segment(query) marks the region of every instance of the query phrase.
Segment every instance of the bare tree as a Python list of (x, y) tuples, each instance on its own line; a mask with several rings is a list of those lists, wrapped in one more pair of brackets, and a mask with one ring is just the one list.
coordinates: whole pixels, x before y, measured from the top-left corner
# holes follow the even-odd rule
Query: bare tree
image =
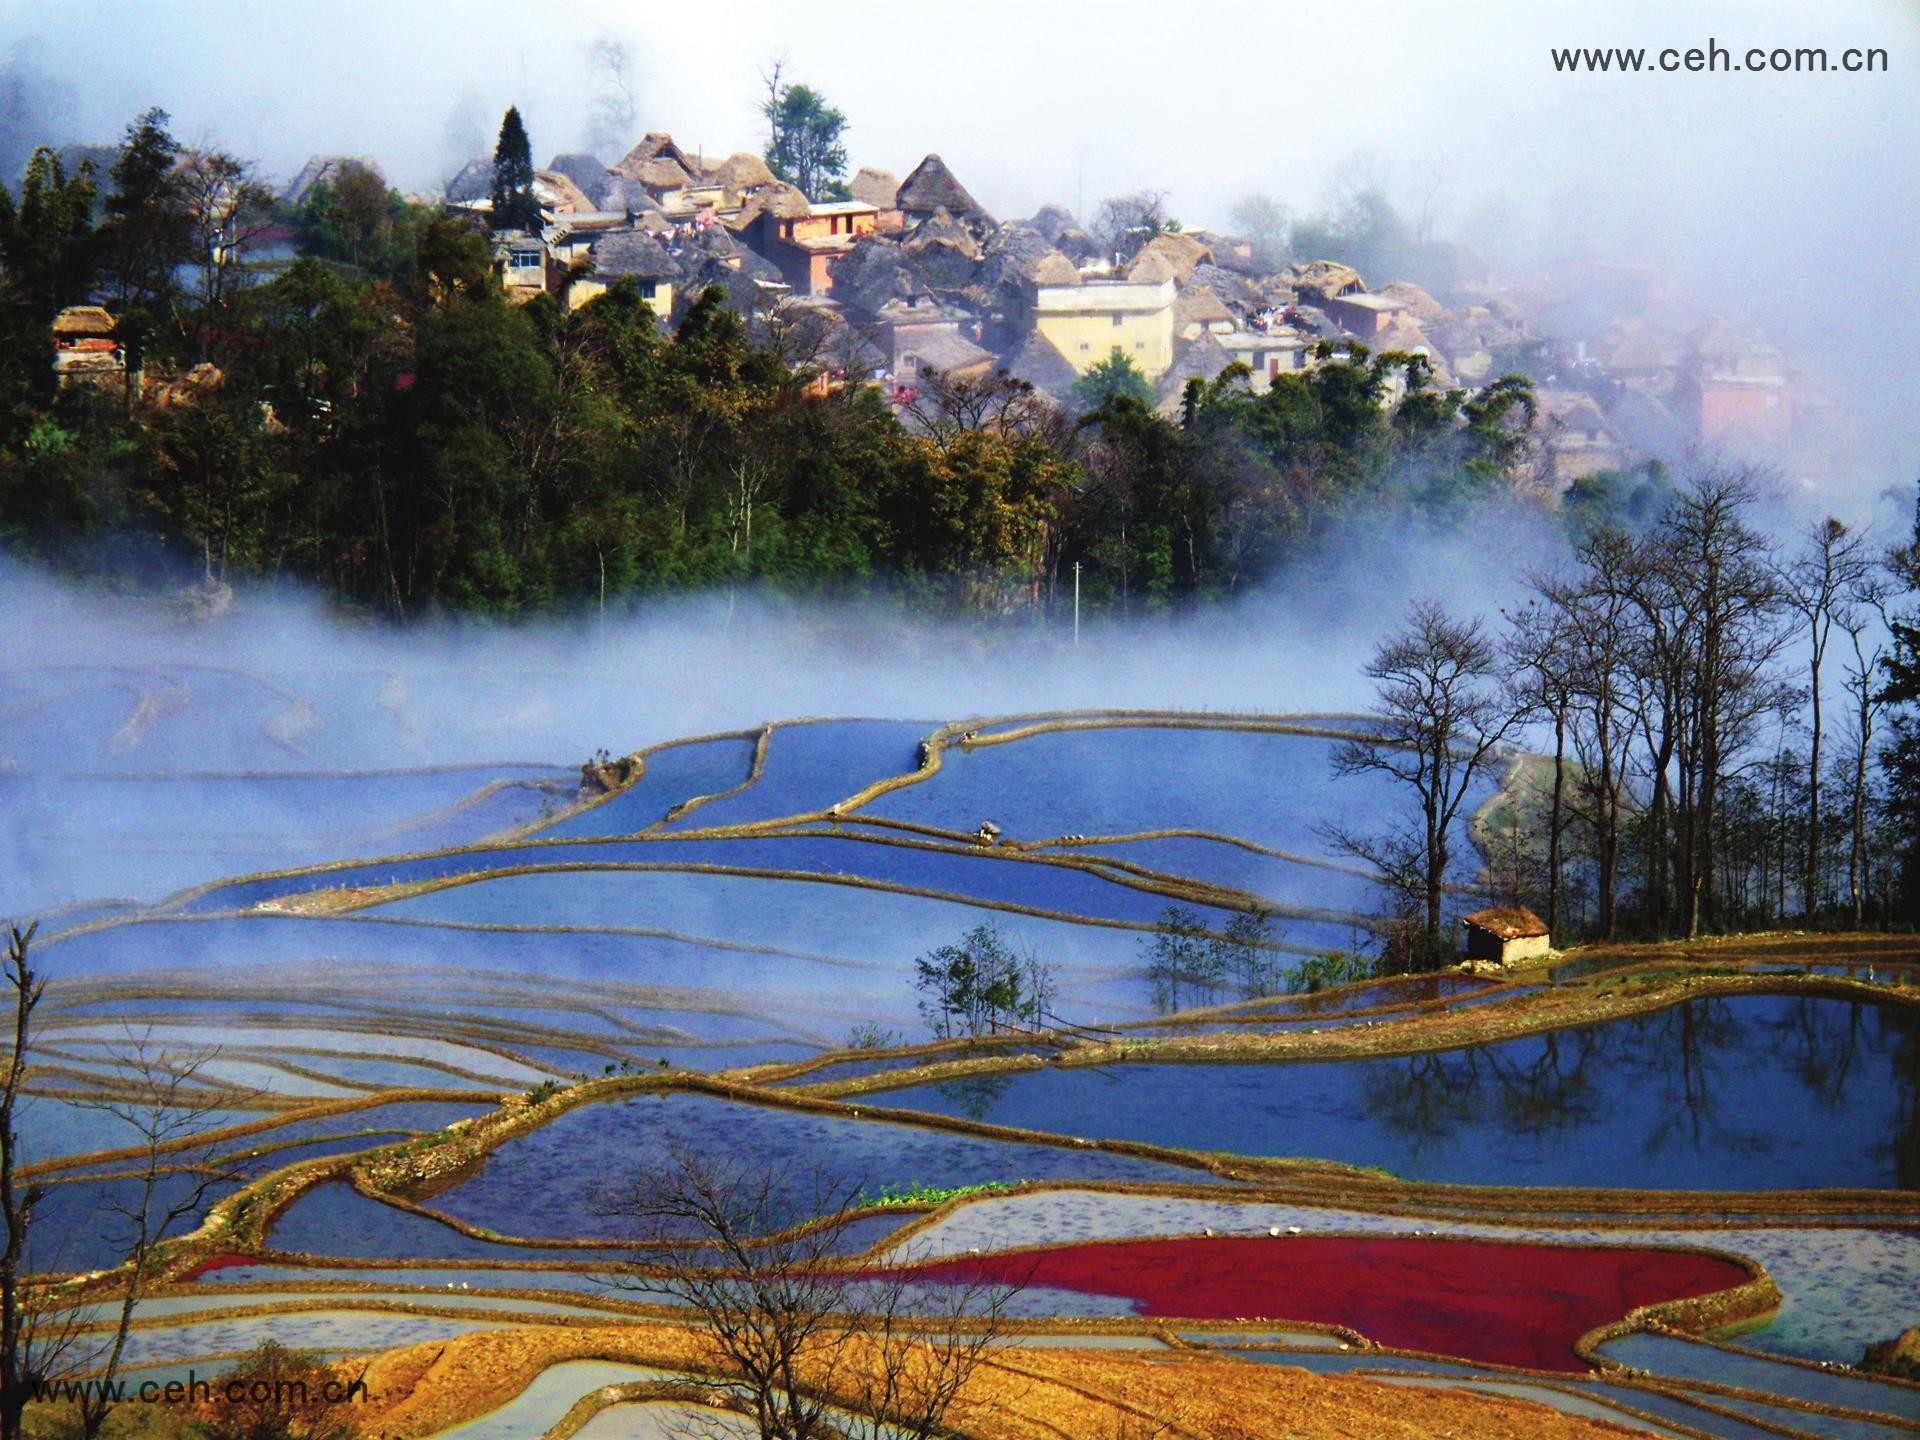
[(195, 264), (201, 274), (201, 299), (203, 307), (202, 352), (210, 332), (217, 328), (238, 278), (247, 247), (272, 224), (272, 196), (258, 178), (253, 164), (218, 150), (200, 150), (187, 155), (177, 171), (177, 181), (189, 225)]
[(1852, 922), (1856, 929), (1864, 923), (1866, 888), (1864, 873), (1867, 845), (1869, 793), (1868, 775), (1878, 718), (1887, 700), (1880, 681), (1889, 655), (1887, 609), (1897, 587), (1890, 570), (1873, 570), (1854, 579), (1835, 612), (1836, 622), (1848, 639), (1849, 657), (1843, 668), (1842, 684), (1851, 702), (1847, 725), (1850, 750), (1848, 785), (1849, 825), (1848, 895)]
[(1430, 956), (1441, 946), (1442, 906), (1452, 855), (1452, 829), (1473, 786), (1519, 717), (1511, 701), (1498, 684), (1497, 648), (1479, 620), (1454, 620), (1437, 601), (1415, 603), (1404, 626), (1380, 645), (1365, 670), (1376, 686), (1374, 737), (1343, 743), (1333, 756), (1337, 774), (1383, 773), (1415, 792), (1419, 818), (1413, 829), (1424, 902), (1424, 941)]
[(1716, 810), (1721, 783), (1736, 769), (1762, 718), (1781, 714), (1795, 695), (1773, 668), (1792, 632), (1780, 623), (1784, 604), (1771, 547), (1747, 519), (1759, 496), (1753, 471), (1711, 470), (1685, 487), (1656, 538), (1651, 580), (1681, 617), (1679, 652), (1682, 743), (1678, 755), (1681, 930), (1691, 938), (1713, 917)]
[(1824, 732), (1822, 706), (1822, 670), (1835, 627), (1848, 628), (1842, 613), (1856, 589), (1874, 572), (1874, 561), (1864, 532), (1853, 532), (1837, 518), (1829, 517), (1811, 527), (1798, 552), (1778, 570), (1785, 602), (1795, 611), (1808, 636), (1810, 747), (1808, 759), (1808, 806), (1805, 819), (1802, 873), (1802, 912), (1811, 918), (1819, 906), (1818, 881), (1821, 846), (1821, 767)]
[(1631, 591), (1640, 549), (1628, 536), (1600, 530), (1579, 547), (1580, 570), (1572, 584), (1546, 592), (1562, 617), (1572, 683), (1575, 751), (1580, 764), (1579, 812), (1595, 838), (1597, 925), (1604, 939), (1613, 939), (1617, 927), (1619, 870), (1624, 816), (1628, 802), (1629, 758), (1641, 697), (1634, 677), (1644, 658), (1644, 641)]
[[(125, 1223), (121, 1243), (126, 1247), (112, 1332), (83, 1355), (83, 1367), (102, 1381), (78, 1402), (83, 1437), (97, 1437), (113, 1404), (109, 1390), (121, 1367), (134, 1314), (155, 1271), (158, 1245), (199, 1214), (215, 1186), (245, 1178), (243, 1169), (217, 1163), (193, 1142), (216, 1111), (241, 1099), (225, 1089), (211, 1093), (201, 1077), (205, 1066), (218, 1057), (217, 1049), (199, 1049), (179, 1056), (159, 1050), (149, 1028), (110, 1054), (128, 1089), (124, 1097), (90, 1102), (91, 1107), (120, 1119), (137, 1137), (131, 1169), (114, 1177), (129, 1184), (129, 1194), (108, 1200), (108, 1209)], [(184, 1184), (170, 1183), (175, 1176), (184, 1177)]]
[(5, 974), (14, 999), (12, 1047), (0, 1093), (0, 1213), (6, 1228), (5, 1248), (0, 1253), (0, 1440), (16, 1440), (21, 1432), (21, 1417), (38, 1379), (32, 1314), (22, 1284), (28, 1233), (38, 1193), (33, 1187), (22, 1188), (17, 1173), (20, 1163), (14, 1117), (27, 1069), (32, 1017), (44, 994), (45, 982), (32, 967), (29, 952), (36, 926), (9, 927)]
[[(1546, 829), (1546, 922), (1551, 938), (1560, 935), (1561, 849), (1565, 826), (1568, 731), (1574, 695), (1570, 626), (1557, 604), (1543, 607), (1530, 603), (1512, 618), (1512, 628), (1505, 648), (1515, 692), (1515, 702), (1524, 718), (1542, 718), (1552, 723), (1554, 739), (1553, 772)], [(1552, 602), (1564, 588), (1550, 577), (1535, 578), (1535, 587)], [(1521, 867), (1516, 856), (1516, 881)]]
[(590, 149), (597, 155), (611, 155), (625, 148), (632, 136), (636, 113), (636, 107), (631, 75), (632, 57), (627, 43), (603, 34), (588, 46), (589, 85), (591, 93), (588, 136)]
[(1163, 233), (1180, 230), (1180, 221), (1166, 214), (1165, 205), (1168, 191), (1142, 190), (1125, 195), (1110, 197), (1102, 202), (1094, 220), (1093, 234), (1110, 254), (1125, 260), (1131, 259), (1139, 250)]
[(738, 1410), (751, 1416), (763, 1440), (881, 1440), (882, 1435), (922, 1440), (946, 1432), (945, 1418), (1002, 1329), (1011, 1288), (984, 1284), (913, 1287), (908, 1270), (854, 1265), (834, 1252), (837, 1228), (859, 1208), (860, 1187), (817, 1172), (805, 1175), (761, 1160), (713, 1159), (687, 1145), (670, 1145), (661, 1164), (597, 1200), (599, 1213), (625, 1222), (633, 1230), (638, 1268), (612, 1282), (626, 1289), (663, 1297), (686, 1307), (704, 1339), (703, 1365)]

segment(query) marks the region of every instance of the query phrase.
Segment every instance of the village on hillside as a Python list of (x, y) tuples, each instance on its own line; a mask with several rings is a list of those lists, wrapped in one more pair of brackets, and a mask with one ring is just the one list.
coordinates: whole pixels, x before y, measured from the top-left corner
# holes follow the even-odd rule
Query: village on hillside
[[(823, 387), (875, 383), (909, 422), (917, 388), (929, 371), (954, 379), (1012, 376), (1075, 414), (1075, 382), (1119, 356), (1151, 386), (1162, 413), (1176, 414), (1188, 380), (1213, 381), (1237, 363), (1233, 381), (1263, 392), (1275, 377), (1364, 349), (1424, 356), (1438, 388), (1470, 391), (1510, 371), (1531, 377), (1538, 403), (1536, 474), (1544, 489), (1704, 446), (1778, 459), (1832, 444), (1831, 406), (1765, 335), (1687, 308), (1654, 266), (1572, 259), (1550, 276), (1507, 282), (1458, 244), (1428, 244), (1431, 276), (1364, 275), (1340, 258), (1293, 254), (1254, 239), (1179, 226), (1150, 194), (1108, 204), (1100, 226), (1049, 203), (1027, 219), (997, 220), (937, 153), (904, 175), (864, 166), (831, 199), (814, 201), (753, 153), (706, 157), (652, 131), (611, 166), (589, 153), (559, 153), (531, 177), (539, 224), (492, 225), (494, 161), (478, 157), (422, 201), (487, 227), (498, 282), (514, 302), (544, 294), (575, 310), (629, 277), (668, 328), (709, 288)], [(56, 368), (63, 381), (119, 379), (128, 361), (106, 309), (73, 307), (56, 320)], [(375, 158), (316, 155), (277, 193), (279, 216), (295, 215), (320, 187), (365, 174), (386, 181)], [(225, 261), (267, 272), (295, 257), (296, 228), (284, 221), (235, 227)], [(69, 171), (92, 151), (71, 146)]]

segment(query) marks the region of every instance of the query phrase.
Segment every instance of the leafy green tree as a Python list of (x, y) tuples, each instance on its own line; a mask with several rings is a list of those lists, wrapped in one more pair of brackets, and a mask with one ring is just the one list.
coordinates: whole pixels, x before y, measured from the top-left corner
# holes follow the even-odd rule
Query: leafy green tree
[(1096, 410), (1112, 398), (1125, 397), (1151, 409), (1155, 402), (1155, 392), (1146, 375), (1120, 347), (1115, 346), (1107, 357), (1093, 364), (1072, 386), (1072, 397), (1083, 415)]
[(1143, 938), (1142, 949), (1155, 1006), (1161, 1013), (1171, 1013), (1191, 1004), (1214, 1004), (1224, 977), (1199, 913), (1190, 907), (1170, 903), (1162, 912), (1150, 941)]
[(44, 147), (35, 150), (22, 179), (18, 201), (0, 186), (0, 269), (6, 298), (21, 303), (33, 321), (44, 326), (63, 308), (86, 300), (97, 272), (93, 220), (96, 197), (92, 163), (83, 162), (78, 172), (69, 178), (54, 151)]
[(1009, 1028), (1042, 1024), (1050, 1017), (1056, 989), (1051, 967), (1029, 953), (1024, 955), (1011, 948), (992, 924), (975, 927), (956, 944), (940, 947), (915, 960), (916, 988), (920, 994), (919, 1011), (937, 1038), (976, 1037)]
[(827, 200), (846, 173), (848, 158), (842, 138), (848, 124), (843, 113), (829, 104), (824, 96), (807, 85), (781, 83), (781, 66), (776, 64), (767, 78), (767, 96), (760, 110), (769, 127), (764, 157), (774, 175), (801, 190), (812, 201)]
[(1285, 207), (1267, 193), (1256, 192), (1248, 194), (1235, 203), (1229, 213), (1229, 222), (1235, 234), (1252, 242), (1254, 260), (1263, 266), (1278, 270), (1285, 262), (1288, 250), (1289, 219)]
[(383, 279), (401, 279), (412, 267), (417, 237), (432, 213), (424, 207), (410, 205), (369, 167), (351, 159), (311, 189), (296, 215), (301, 253), (359, 268)]
[(177, 293), (176, 271), (193, 258), (190, 222), (176, 168), (181, 149), (167, 128), (167, 112), (153, 107), (129, 125), (119, 154), (110, 168), (100, 239), (106, 282), (123, 327), (150, 334), (168, 300)]
[(495, 150), (490, 195), (491, 202), (490, 223), (495, 230), (522, 230), (537, 234), (541, 227), (540, 209), (533, 189), (535, 176), (530, 140), (517, 107), (510, 107), (504, 114)]
[(1302, 219), (1292, 228), (1291, 247), (1294, 254), (1304, 259), (1333, 259), (1349, 265), (1366, 276), (1384, 279), (1407, 274), (1415, 260), (1415, 243), (1410, 226), (1382, 189), (1374, 185), (1349, 190), (1330, 212)]
[(1222, 937), (1211, 942), (1217, 956), (1217, 968), (1227, 982), (1232, 984), (1244, 999), (1259, 999), (1278, 993), (1284, 981), (1282, 969), (1274, 950), (1280, 939), (1279, 928), (1272, 913), (1264, 908), (1235, 913), (1227, 922)]

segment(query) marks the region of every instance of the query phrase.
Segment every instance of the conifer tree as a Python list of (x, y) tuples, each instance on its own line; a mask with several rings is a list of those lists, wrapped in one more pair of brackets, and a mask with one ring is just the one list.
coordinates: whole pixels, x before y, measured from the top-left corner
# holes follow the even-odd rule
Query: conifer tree
[(517, 229), (536, 233), (540, 227), (539, 206), (533, 190), (534, 172), (530, 140), (516, 106), (510, 107), (504, 115), (494, 156), (491, 192), (491, 226), (497, 230)]

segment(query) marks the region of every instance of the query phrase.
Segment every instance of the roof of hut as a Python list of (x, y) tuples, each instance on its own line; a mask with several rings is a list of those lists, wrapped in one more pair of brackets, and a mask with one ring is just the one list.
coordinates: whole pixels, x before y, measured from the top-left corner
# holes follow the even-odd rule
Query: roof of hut
[(1205, 332), (1180, 348), (1170, 368), (1155, 383), (1157, 407), (1168, 414), (1178, 409), (1188, 381), (1195, 378), (1209, 382), (1239, 358), (1227, 351), (1211, 333)]
[(1072, 389), (1079, 376), (1070, 362), (1038, 331), (1029, 333), (1021, 344), (1002, 356), (1000, 364), (1012, 376), (1026, 381), (1058, 402), (1071, 408)]
[(741, 191), (776, 182), (777, 178), (761, 157), (748, 152), (734, 152), (710, 171), (710, 178), (730, 190)]
[(1036, 286), (1051, 286), (1076, 285), (1083, 282), (1077, 266), (1058, 250), (1050, 249), (1044, 254), (1027, 265), (1024, 272), (1027, 280)]
[(690, 178), (696, 165), (675, 143), (668, 132), (649, 132), (624, 156), (610, 168), (616, 173), (634, 180), (645, 180), (644, 169), (650, 163), (664, 159), (678, 167), (682, 174)]
[(492, 158), (483, 156), (470, 161), (444, 184), (445, 199), (452, 202), (466, 202), (486, 198), (490, 195), (493, 176)]
[(1309, 262), (1296, 262), (1281, 273), (1282, 283), (1293, 289), (1304, 301), (1318, 305), (1345, 293), (1365, 290), (1364, 281), (1357, 271), (1343, 263), (1327, 260), (1316, 260)]
[(1142, 257), (1152, 255), (1160, 257), (1168, 266), (1173, 277), (1184, 284), (1198, 265), (1213, 260), (1212, 252), (1207, 246), (1190, 236), (1175, 232), (1167, 232), (1159, 235), (1142, 247), (1135, 257), (1136, 265)]
[(992, 353), (953, 331), (937, 331), (902, 341), (902, 350), (913, 355), (923, 368), (941, 372), (964, 372), (993, 365), (995, 358)]
[(1046, 204), (1035, 212), (1028, 223), (1041, 232), (1051, 244), (1056, 244), (1063, 233), (1080, 228), (1074, 216), (1063, 207), (1055, 204)]
[(569, 152), (554, 155), (545, 170), (566, 177), (598, 205), (610, 179), (608, 168), (597, 156), (583, 152)]
[(64, 308), (53, 321), (52, 332), (55, 336), (76, 338), (110, 336), (116, 330), (116, 322), (106, 308), (96, 305), (81, 305)]
[(900, 185), (899, 179), (890, 171), (863, 165), (848, 184), (848, 190), (854, 199), (881, 209), (894, 209)]
[(1381, 287), (1377, 294), (1404, 303), (1413, 319), (1424, 325), (1428, 322), (1450, 318), (1451, 312), (1422, 287), (1406, 280), (1395, 280)]
[(1053, 245), (1070, 259), (1078, 263), (1084, 261), (1103, 258), (1105, 253), (1102, 246), (1083, 230), (1076, 228), (1068, 228), (1053, 238)]
[(1208, 290), (1224, 302), (1240, 305), (1250, 309), (1257, 308), (1266, 300), (1262, 287), (1246, 276), (1216, 265), (1202, 263), (1187, 279), (1186, 288)]
[(895, 202), (898, 208), (911, 214), (927, 214), (943, 208), (952, 215), (984, 213), (937, 153), (929, 153), (899, 186)]
[(1672, 351), (1644, 326), (1633, 326), (1625, 329), (1604, 357), (1606, 364), (1615, 371), (1658, 371), (1669, 367), (1673, 362)]
[(1214, 292), (1198, 286), (1186, 286), (1177, 293), (1174, 306), (1175, 325), (1197, 323), (1206, 325), (1235, 319), (1233, 314)]
[(1520, 906), (1503, 906), (1484, 909), (1464, 917), (1462, 923), (1488, 932), (1503, 940), (1546, 936), (1550, 933), (1544, 922), (1528, 908)]
[(550, 210), (557, 214), (594, 212), (596, 208), (595, 202), (565, 173), (549, 170), (535, 172), (534, 187), (536, 197), (543, 208)]
[(903, 248), (910, 254), (918, 254), (935, 246), (949, 247), (964, 254), (970, 259), (978, 259), (982, 251), (972, 235), (947, 209), (939, 208), (916, 226), (902, 241)]
[(637, 279), (670, 279), (679, 277), (680, 268), (652, 237), (639, 230), (623, 230), (609, 233), (596, 240), (592, 247), (595, 278), (609, 280), (630, 276)]
[(1158, 284), (1176, 277), (1174, 267), (1163, 253), (1144, 250), (1127, 268), (1126, 277), (1129, 282), (1140, 284)]

